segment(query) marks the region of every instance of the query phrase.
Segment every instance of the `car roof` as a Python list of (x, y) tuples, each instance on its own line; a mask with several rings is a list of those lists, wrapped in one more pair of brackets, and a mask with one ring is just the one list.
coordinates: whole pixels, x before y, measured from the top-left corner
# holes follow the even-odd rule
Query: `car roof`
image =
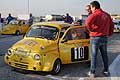
[(59, 22), (56, 21), (52, 22), (54, 21), (50, 22), (41, 22), (33, 24), (32, 26), (36, 26), (37, 24), (37, 26), (42, 25), (52, 26), (60, 29), (65, 28), (72, 26), (72, 24), (61, 22), (57, 21)]

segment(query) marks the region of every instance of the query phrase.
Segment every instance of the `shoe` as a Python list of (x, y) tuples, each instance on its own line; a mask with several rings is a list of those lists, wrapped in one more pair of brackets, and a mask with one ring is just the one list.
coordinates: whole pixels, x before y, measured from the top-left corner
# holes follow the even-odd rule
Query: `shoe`
[(87, 74), (90, 78), (94, 78), (95, 76), (95, 74), (90, 72), (90, 70)]
[(103, 73), (106, 77), (110, 76), (110, 75), (109, 71), (103, 71)]

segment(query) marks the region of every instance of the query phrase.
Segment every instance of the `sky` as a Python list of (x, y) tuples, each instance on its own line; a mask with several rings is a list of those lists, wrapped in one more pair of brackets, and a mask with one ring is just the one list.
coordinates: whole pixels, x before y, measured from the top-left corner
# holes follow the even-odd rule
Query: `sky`
[[(72, 16), (79, 16), (83, 14), (87, 14), (85, 10), (85, 6), (89, 4), (89, 3), (94, 0), (92, 0), (0, 0), (0, 13), (1, 13), (3, 17), (5, 17), (10, 13), (14, 16), (16, 16), (20, 14), (21, 15), (22, 13), (22, 15), (26, 14), (31, 13), (35, 16), (42, 16), (52, 14), (59, 14), (66, 15), (64, 14), (68, 13)], [(99, 1), (102, 9), (107, 12), (111, 14), (120, 14), (120, 10), (119, 6), (120, 4), (120, 0), (96, 0)], [(29, 4), (28, 3), (28, 1), (29, 1)], [(29, 8), (28, 6), (28, 5), (29, 5)]]

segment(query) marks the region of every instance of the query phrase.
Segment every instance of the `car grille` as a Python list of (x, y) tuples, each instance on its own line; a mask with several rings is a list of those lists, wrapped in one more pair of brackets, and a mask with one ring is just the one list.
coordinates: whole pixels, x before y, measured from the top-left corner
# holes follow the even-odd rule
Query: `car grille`
[(28, 62), (19, 61), (14, 59), (15, 62), (19, 62), (24, 64), (28, 64)]
[(28, 69), (28, 65), (21, 64), (15, 63), (15, 66), (18, 68), (24, 69)]
[(23, 50), (16, 50), (15, 49), (14, 54), (19, 55), (21, 55), (25, 57), (29, 56), (28, 52)]

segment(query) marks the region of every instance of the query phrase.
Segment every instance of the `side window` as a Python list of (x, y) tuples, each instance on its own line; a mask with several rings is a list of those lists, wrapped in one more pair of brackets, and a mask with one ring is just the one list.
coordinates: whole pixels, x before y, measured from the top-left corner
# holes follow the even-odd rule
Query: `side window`
[(86, 35), (84, 29), (82, 28), (75, 28), (71, 30), (72, 38), (73, 40), (86, 39)]
[(22, 21), (20, 20), (18, 23), (20, 27), (21, 25)]
[(61, 29), (63, 30), (61, 30), (59, 38), (61, 38), (64, 34), (68, 27), (64, 28)]
[(86, 35), (83, 28), (73, 28), (69, 30), (64, 38), (64, 40), (73, 40), (86, 39)]
[(59, 38), (61, 38), (63, 36), (64, 32), (60, 32), (60, 34)]
[(64, 40), (72, 40), (71, 30), (70, 32), (69, 30), (64, 38)]

